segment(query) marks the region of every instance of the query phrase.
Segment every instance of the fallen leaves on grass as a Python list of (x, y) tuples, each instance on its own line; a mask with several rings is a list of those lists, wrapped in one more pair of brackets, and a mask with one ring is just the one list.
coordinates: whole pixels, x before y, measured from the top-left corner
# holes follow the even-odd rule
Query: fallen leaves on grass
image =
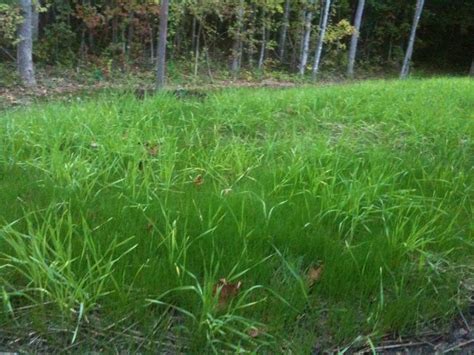
[(325, 266), (321, 265), (317, 267), (315, 267), (313, 266), (309, 268), (307, 275), (307, 278), (308, 286), (311, 287), (320, 280), (324, 267)]
[(159, 145), (157, 144), (152, 144), (147, 142), (146, 144), (145, 142), (145, 146), (149, 155), (153, 157), (155, 157), (158, 155), (159, 151)]
[(247, 334), (252, 338), (256, 338), (266, 333), (266, 330), (261, 328), (252, 328), (248, 330)]
[(199, 186), (200, 186), (204, 183), (204, 179), (202, 175), (200, 174), (196, 176), (193, 181), (193, 184), (198, 187)]
[(225, 278), (221, 278), (213, 287), (213, 296), (218, 295), (218, 309), (222, 309), (226, 307), (231, 300), (239, 293), (242, 283), (239, 281), (235, 283), (229, 283)]

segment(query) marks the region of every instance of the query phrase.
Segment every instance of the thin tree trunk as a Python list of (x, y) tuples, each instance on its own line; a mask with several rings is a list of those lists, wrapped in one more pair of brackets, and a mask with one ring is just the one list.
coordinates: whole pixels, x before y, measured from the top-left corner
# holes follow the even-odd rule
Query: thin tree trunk
[(258, 66), (258, 70), (262, 70), (264, 64), (267, 41), (266, 27), (265, 20), (265, 15), (266, 15), (265, 11), (263, 11), (262, 16), (262, 39), (259, 57)]
[(86, 57), (86, 46), (85, 42), (86, 30), (85, 26), (83, 24), (83, 28), (81, 34), (81, 41), (79, 50), (80, 54), (80, 59), (81, 57), (82, 61), (85, 61)]
[(243, 24), (244, 6), (244, 0), (240, 0), (240, 2), (237, 14), (237, 31), (235, 35), (233, 47), (232, 52), (232, 62), (231, 69), (235, 77), (240, 70), (242, 51), (242, 28)]
[(392, 60), (393, 42), (393, 41), (392, 37), (390, 37), (389, 46), (387, 57), (387, 62), (389, 62), (389, 64)]
[(416, 8), (413, 22), (410, 35), (409, 41), (400, 75), (400, 78), (403, 79), (407, 77), (409, 73), (410, 68), (410, 64), (413, 52), (414, 44), (416, 36), (416, 32), (418, 25), (422, 12), (425, 0), (417, 0)]
[(116, 16), (113, 16), (112, 21), (112, 43), (115, 44), (118, 42), (118, 21)]
[(320, 29), (319, 37), (316, 49), (314, 61), (312, 71), (312, 76), (313, 80), (316, 80), (317, 75), (319, 71), (321, 56), (326, 32), (328, 23), (330, 8), (331, 4), (331, 0), (325, 0), (325, 5), (323, 17)]
[(126, 50), (127, 60), (131, 59), (130, 58), (131, 51), (133, 42), (134, 32), (134, 23), (133, 25), (134, 19), (134, 12), (132, 11), (131, 10), (129, 15), (128, 22), (128, 30), (127, 43)]
[(302, 49), (300, 61), (299, 72), (300, 75), (304, 75), (304, 74), (308, 60), (309, 52), (309, 46), (311, 34), (313, 13), (311, 9), (306, 11), (304, 25), (304, 29), (302, 45)]
[(19, 27), (18, 32), (20, 39), (18, 46), (17, 58), (18, 64), (18, 68), (23, 85), (28, 87), (32, 87), (36, 85), (32, 51), (33, 51), (32, 24), (32, 0), (20, 0), (20, 4), (23, 17), (23, 21)]
[[(305, 32), (306, 13), (306, 9), (302, 9), (299, 15), (300, 19), (301, 25), (300, 29), (298, 31), (298, 35), (300, 38), (298, 52), (296, 52), (296, 47), (295, 50), (295, 54), (296, 54), (298, 58), (298, 62), (295, 67), (299, 70), (302, 55), (304, 46)], [(295, 61), (296, 63), (296, 59), (295, 57)]]
[(365, 5), (365, 0), (359, 0), (355, 17), (354, 26), (355, 30), (353, 34), (352, 34), (350, 47), (347, 74), (351, 79), (354, 75), (354, 67), (356, 56), (358, 42), (360, 31), (361, 23)]
[(289, 25), (290, 5), (290, 0), (286, 0), (285, 2), (285, 6), (282, 25), (280, 34), (279, 43), (279, 48), (278, 55), (280, 59), (280, 62), (283, 62), (285, 52), (285, 48), (288, 29)]
[(192, 27), (191, 50), (192, 51), (196, 50), (195, 49), (196, 41), (196, 33), (197, 25), (196, 16), (193, 15)]
[(159, 37), (157, 53), (157, 65), (156, 88), (158, 91), (164, 88), (166, 81), (166, 72), (165, 74), (166, 58), (167, 35), (168, 29), (168, 20), (169, 0), (162, 0), (160, 11)]
[(471, 64), (469, 75), (474, 77), (474, 59), (473, 57)]
[(151, 38), (150, 39), (150, 58), (151, 64), (153, 64), (155, 59), (154, 55), (154, 35), (153, 26), (151, 26), (150, 33)]
[(208, 70), (208, 74), (211, 82), (212, 84), (214, 80), (213, 77), (210, 64), (209, 52), (209, 48), (207, 44), (205, 33), (205, 31), (202, 37), (204, 45), (204, 50), (203, 48), (205, 55), (207, 68)]
[(199, 61), (200, 53), (200, 40), (202, 28), (201, 22), (199, 20), (197, 36), (195, 42), (195, 59), (194, 72), (194, 76), (197, 76), (198, 72)]
[(40, 4), (39, 0), (35, 0), (37, 1), (33, 4), (32, 11), (32, 37), (33, 41), (36, 41), (38, 39), (39, 31), (39, 16), (38, 7), (42, 4)]

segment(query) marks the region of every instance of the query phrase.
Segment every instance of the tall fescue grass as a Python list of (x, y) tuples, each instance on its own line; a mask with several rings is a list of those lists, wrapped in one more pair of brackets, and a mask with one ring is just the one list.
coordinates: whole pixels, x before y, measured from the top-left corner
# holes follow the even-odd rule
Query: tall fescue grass
[[(232, 90), (209, 94), (205, 100), (177, 98), (165, 93), (139, 101), (133, 95), (112, 93), (83, 101), (41, 104), (0, 114), (0, 275), (3, 310), (0, 316), (1, 328), (26, 334), (33, 331), (61, 350), (67, 346), (79, 349), (152, 349), (193, 352), (246, 351), (291, 351), (302, 354), (316, 346), (326, 349), (336, 345), (374, 344), (386, 333), (413, 333), (435, 319), (439, 327), (466, 304), (464, 282), (473, 277), (474, 81), (466, 79), (437, 79), (396, 82), (382, 81), (324, 88)], [(243, 283), (238, 295), (221, 307), (213, 286), (220, 279)], [(307, 278), (308, 268), (325, 265), (320, 279), (309, 289)]]

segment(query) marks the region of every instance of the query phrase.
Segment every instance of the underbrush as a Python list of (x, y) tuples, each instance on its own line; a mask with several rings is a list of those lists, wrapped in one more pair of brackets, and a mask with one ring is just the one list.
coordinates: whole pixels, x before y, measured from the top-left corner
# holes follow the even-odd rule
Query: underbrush
[(285, 89), (235, 89), (210, 94), (203, 98), (181, 97), (165, 93), (139, 100), (132, 95), (107, 93), (79, 102), (42, 104), (2, 113), (0, 120), (0, 272), (2, 303), (0, 338), (9, 339), (12, 333), (20, 342), (0, 347), (44, 350), (53, 349), (165, 350), (194, 352), (245, 351), (291, 351), (304, 354), (313, 349), (375, 344), (384, 335), (414, 333), (435, 320), (441, 328), (467, 300), (464, 282), (473, 277), (473, 242), (474, 83), (468, 79), (439, 79), (396, 82), (385, 81), (321, 88)]

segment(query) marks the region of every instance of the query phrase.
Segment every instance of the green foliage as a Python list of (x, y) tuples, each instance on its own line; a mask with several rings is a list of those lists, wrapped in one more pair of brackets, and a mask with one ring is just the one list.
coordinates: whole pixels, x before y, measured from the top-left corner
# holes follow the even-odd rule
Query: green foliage
[(19, 11), (18, 7), (14, 5), (4, 4), (0, 4), (0, 45), (17, 44), (17, 38), (16, 34), (17, 26), (22, 22), (22, 18)]
[(76, 34), (70, 26), (65, 22), (57, 22), (47, 26), (44, 30), (44, 34), (35, 47), (35, 54), (41, 62), (66, 65), (72, 65), (77, 63), (77, 48), (70, 45), (76, 43)]

